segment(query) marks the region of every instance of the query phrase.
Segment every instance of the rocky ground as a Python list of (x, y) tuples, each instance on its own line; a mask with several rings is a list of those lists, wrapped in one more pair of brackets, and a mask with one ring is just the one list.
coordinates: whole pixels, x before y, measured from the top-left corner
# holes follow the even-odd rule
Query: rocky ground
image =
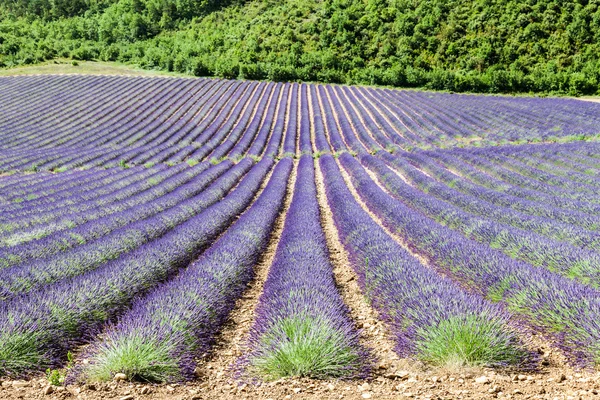
[(61, 387), (51, 386), (45, 377), (24, 381), (2, 380), (0, 391), (0, 399), (117, 399), (121, 400), (150, 399), (196, 400), (205, 399), (411, 399), (415, 400), (436, 399), (554, 399), (567, 400), (600, 398), (600, 374), (595, 372), (577, 372), (551, 365), (547, 366), (542, 370), (530, 375), (483, 369), (454, 371), (428, 368), (418, 363), (410, 363), (404, 359), (389, 365), (380, 365), (378, 370), (371, 379), (359, 381), (320, 381), (300, 379), (289, 379), (255, 385), (251, 385), (234, 381), (225, 369), (213, 370), (188, 384), (156, 385), (132, 383), (119, 379), (109, 383)]

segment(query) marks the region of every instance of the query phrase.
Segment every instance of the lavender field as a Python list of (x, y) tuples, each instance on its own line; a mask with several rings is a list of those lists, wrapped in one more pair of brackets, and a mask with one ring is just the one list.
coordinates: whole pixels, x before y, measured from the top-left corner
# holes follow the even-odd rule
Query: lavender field
[[(195, 379), (239, 301), (260, 282), (242, 351), (229, 372), (242, 382), (273, 380), (289, 376), (351, 379), (368, 377), (378, 364), (376, 344), (370, 343), (341, 291), (346, 284), (335, 275), (334, 254), (342, 254), (365, 304), (377, 311), (397, 356), (435, 366), (479, 366), (533, 370), (541, 363), (531, 337), (558, 351), (570, 367), (594, 368), (600, 361), (600, 150), (600, 104), (579, 100), (465, 95), (359, 87), (202, 79), (42, 75), (0, 78), (0, 377), (25, 377), (64, 366), (70, 382), (109, 381), (122, 372), (127, 379), (155, 382), (177, 382)], [(262, 278), (255, 272), (260, 264), (265, 272)]]

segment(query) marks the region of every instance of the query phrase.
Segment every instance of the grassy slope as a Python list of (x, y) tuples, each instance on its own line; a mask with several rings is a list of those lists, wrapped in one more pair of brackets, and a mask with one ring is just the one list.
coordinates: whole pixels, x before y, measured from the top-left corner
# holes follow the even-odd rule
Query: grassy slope
[(182, 77), (187, 75), (178, 73), (162, 71), (142, 69), (132, 65), (127, 65), (119, 63), (111, 62), (78, 61), (78, 65), (72, 65), (71, 60), (62, 59), (50, 61), (39, 64), (26, 66), (21, 66), (12, 68), (0, 69), (0, 76), (30, 75), (43, 74), (87, 74), (110, 75), (152, 76), (171, 76)]

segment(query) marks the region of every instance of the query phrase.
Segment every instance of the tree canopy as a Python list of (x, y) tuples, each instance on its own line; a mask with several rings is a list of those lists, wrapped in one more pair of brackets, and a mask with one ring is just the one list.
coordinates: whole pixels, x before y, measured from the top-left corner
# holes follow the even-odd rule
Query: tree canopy
[(600, 0), (279, 0), (220, 1), (216, 0), (0, 0), (0, 65), (5, 66), (34, 63), (58, 57), (128, 62), (149, 68), (231, 78), (317, 81), (339, 83), (379, 84), (406, 87), (421, 87), (457, 91), (598, 94), (600, 74)]

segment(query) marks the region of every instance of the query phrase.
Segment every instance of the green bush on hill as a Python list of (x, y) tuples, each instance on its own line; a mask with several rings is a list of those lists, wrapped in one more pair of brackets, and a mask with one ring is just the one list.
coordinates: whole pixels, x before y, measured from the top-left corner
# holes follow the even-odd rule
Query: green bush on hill
[(0, 0), (0, 65), (8, 67), (62, 57), (85, 60), (94, 59), (135, 63), (147, 68), (232, 78), (319, 81), (323, 82), (372, 84), (460, 91), (491, 92), (526, 92), (580, 94), (598, 94), (600, 78), (600, 0), (280, 0), (217, 1), (207, 0)]

